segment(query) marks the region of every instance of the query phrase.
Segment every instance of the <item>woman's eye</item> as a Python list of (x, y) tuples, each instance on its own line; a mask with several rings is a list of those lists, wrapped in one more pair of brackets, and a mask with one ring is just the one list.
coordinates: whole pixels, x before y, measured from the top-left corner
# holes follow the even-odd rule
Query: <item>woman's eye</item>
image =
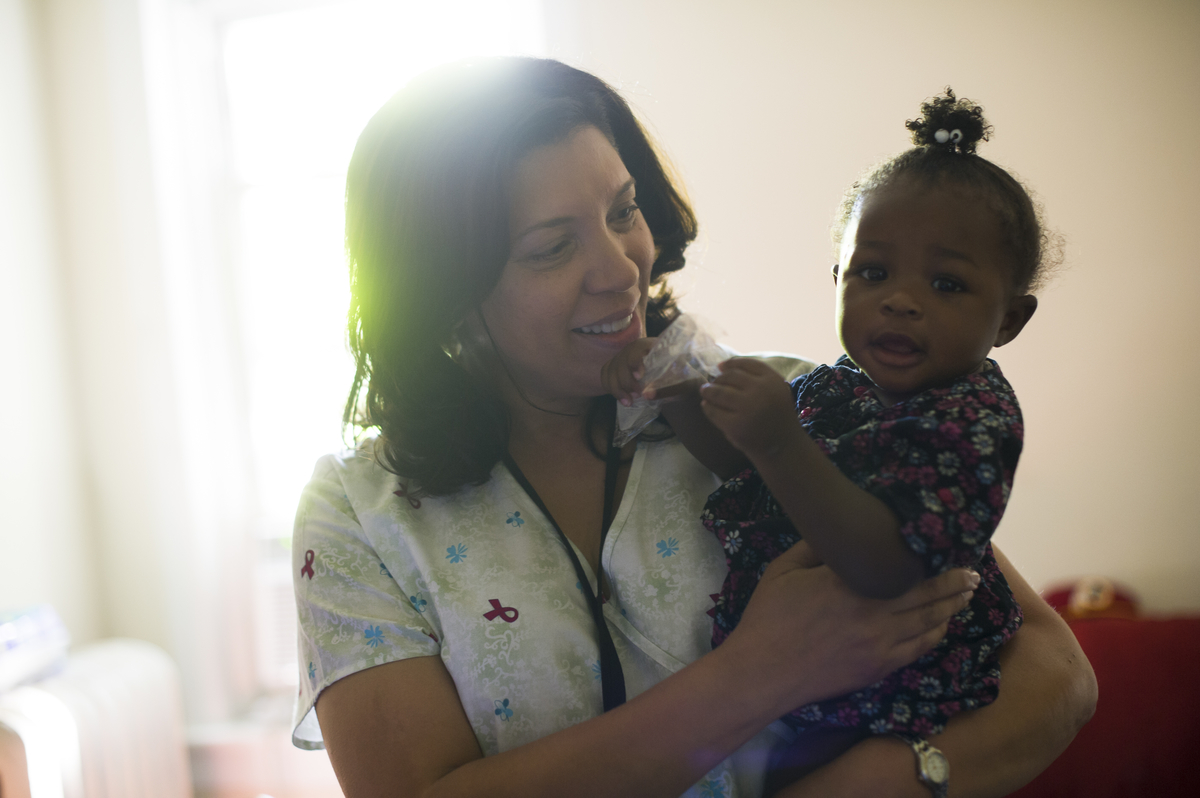
[(560, 258), (567, 252), (571, 245), (570, 239), (564, 239), (543, 250), (540, 250), (528, 256), (527, 260), (539, 262), (548, 262), (556, 260)]
[(621, 208), (614, 213), (612, 217), (613, 223), (627, 225), (632, 224), (639, 210), (639, 206), (632, 203)]
[(932, 282), (932, 286), (936, 291), (943, 292), (948, 292), (955, 293), (964, 291), (965, 287), (961, 282), (955, 279), (946, 277), (937, 277)]

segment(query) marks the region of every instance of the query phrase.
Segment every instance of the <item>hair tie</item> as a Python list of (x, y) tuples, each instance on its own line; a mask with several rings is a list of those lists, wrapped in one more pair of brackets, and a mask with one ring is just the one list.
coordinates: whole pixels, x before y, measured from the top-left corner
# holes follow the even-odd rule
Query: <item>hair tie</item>
[(957, 144), (962, 140), (963, 136), (961, 130), (957, 129), (950, 131), (944, 129), (940, 129), (935, 132), (934, 137), (939, 144), (943, 144), (950, 142)]

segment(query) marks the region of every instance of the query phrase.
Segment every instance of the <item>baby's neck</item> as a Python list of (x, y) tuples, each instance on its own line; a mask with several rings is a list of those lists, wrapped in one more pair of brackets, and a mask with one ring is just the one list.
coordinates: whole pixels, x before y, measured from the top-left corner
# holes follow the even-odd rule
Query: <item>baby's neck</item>
[[(986, 358), (975, 368), (967, 373), (955, 376), (951, 378), (920, 386), (914, 391), (902, 393), (889, 392), (879, 386), (872, 380), (870, 387), (873, 394), (883, 406), (889, 407), (931, 389), (947, 386), (969, 375), (979, 373), (987, 367), (988, 361)], [(866, 375), (869, 380), (871, 375)]]

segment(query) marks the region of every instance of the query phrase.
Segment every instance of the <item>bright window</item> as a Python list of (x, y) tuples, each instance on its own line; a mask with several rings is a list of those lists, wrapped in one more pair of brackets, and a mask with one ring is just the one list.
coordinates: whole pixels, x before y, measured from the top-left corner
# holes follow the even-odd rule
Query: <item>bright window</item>
[(436, 64), (471, 55), (539, 54), (544, 47), (536, 0), (456, 0), (444, 2), (344, 2), (236, 20), (225, 25), (223, 39), (224, 88), (232, 166), (230, 199), (237, 315), (243, 358), (259, 510), (260, 559), (257, 567), (259, 674), (265, 685), (280, 687), (295, 683), (295, 641), (288, 551), (297, 499), (319, 455), (343, 448), (341, 416), (354, 369), (344, 342), (348, 293), (343, 238), (344, 173), (359, 131), (383, 102), (412, 76)]

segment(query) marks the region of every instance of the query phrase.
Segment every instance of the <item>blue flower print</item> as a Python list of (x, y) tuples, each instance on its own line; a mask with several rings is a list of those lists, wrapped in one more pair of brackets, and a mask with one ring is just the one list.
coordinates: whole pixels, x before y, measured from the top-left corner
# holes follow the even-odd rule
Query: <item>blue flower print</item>
[(463, 542), (446, 548), (448, 553), (446, 557), (452, 563), (459, 563), (465, 559), (467, 555), (467, 546)]
[(494, 703), (495, 708), (494, 713), (497, 716), (503, 721), (509, 720), (513, 715), (513, 711), (509, 706), (509, 699), (500, 700), (495, 700)]
[(877, 701), (869, 700), (870, 699), (859, 702), (859, 710), (862, 715), (870, 717), (878, 714), (881, 708), (880, 704)]
[(591, 669), (594, 675), (594, 680), (600, 680), (602, 676), (601, 662), (598, 660), (592, 664)]
[(675, 538), (671, 537), (665, 540), (660, 540), (657, 544), (657, 548), (660, 555), (664, 558), (672, 556), (678, 552), (678, 542)]
[(869, 726), (871, 733), (877, 735), (886, 734), (891, 731), (892, 727), (891, 723), (881, 717), (871, 722)]
[(704, 798), (725, 798), (727, 794), (724, 782), (713, 779), (707, 779), (699, 783), (700, 795)]
[(371, 647), (374, 648), (378, 647), (383, 641), (383, 634), (381, 629), (378, 625), (373, 627), (368, 626), (364, 633), (364, 636)]
[(515, 528), (522, 526), (525, 522), (521, 517), (520, 511), (515, 511), (510, 513), (506, 521), (506, 524), (511, 525)]
[(380, 574), (391, 578), (392, 576), (389, 571), (385, 564), (381, 562), (380, 565)]
[(741, 547), (741, 542), (739, 530), (734, 529), (727, 532), (724, 546), (727, 552), (734, 555)]
[(313, 662), (310, 661), (308, 664), (308, 673), (310, 680), (315, 681), (316, 673), (315, 668)]
[(427, 605), (427, 601), (414, 595), (409, 597), (413, 606), (419, 613), (423, 613)]
[(995, 467), (990, 463), (982, 463), (976, 470), (977, 477), (983, 485), (989, 485), (996, 481), (998, 475)]

